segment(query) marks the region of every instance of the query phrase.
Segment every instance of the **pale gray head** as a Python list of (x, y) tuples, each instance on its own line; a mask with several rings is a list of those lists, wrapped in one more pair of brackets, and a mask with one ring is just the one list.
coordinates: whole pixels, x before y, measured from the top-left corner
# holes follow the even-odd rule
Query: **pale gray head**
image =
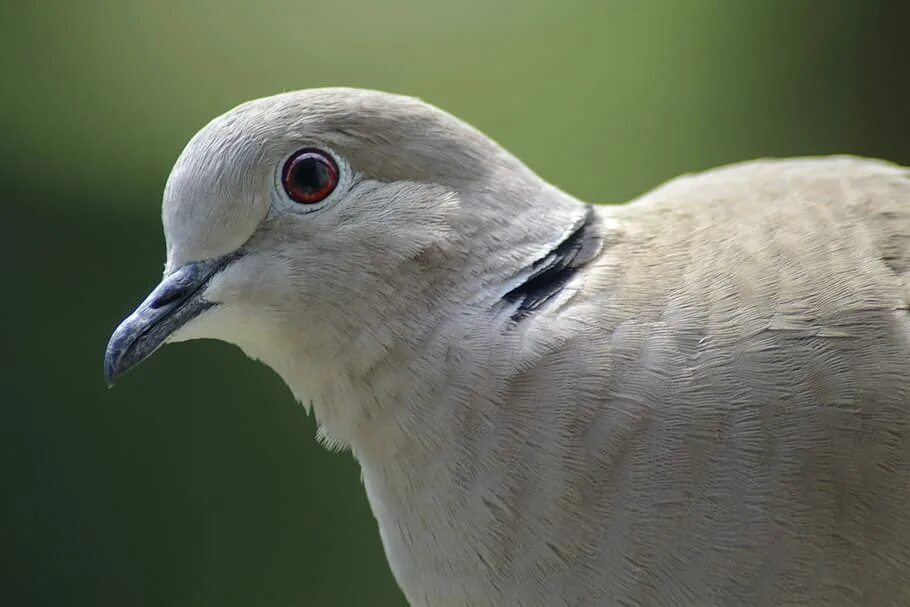
[(235, 343), (250, 355), (264, 360), (285, 377), (303, 367), (316, 374), (367, 367), (401, 341), (413, 338), (464, 304), (492, 308), (508, 282), (552, 247), (580, 218), (584, 207), (547, 184), (491, 140), (454, 117), (412, 98), (354, 89), (315, 89), (274, 96), (246, 103), (213, 120), (190, 141), (174, 167), (166, 187), (162, 209), (168, 257), (163, 282), (113, 334), (106, 356), (106, 374), (109, 382), (151, 354), (163, 342), (210, 336)]

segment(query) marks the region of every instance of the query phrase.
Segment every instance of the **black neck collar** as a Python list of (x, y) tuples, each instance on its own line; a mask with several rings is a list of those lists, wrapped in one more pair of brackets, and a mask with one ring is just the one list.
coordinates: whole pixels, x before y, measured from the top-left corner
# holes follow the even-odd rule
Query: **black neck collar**
[(543, 257), (535, 261), (522, 272), (528, 274), (523, 282), (505, 294), (502, 299), (509, 304), (518, 304), (511, 315), (511, 319), (516, 322), (520, 321), (533, 313), (558, 294), (581, 267), (592, 257), (581, 253), (589, 247), (592, 237), (593, 225), (595, 218), (593, 209), (589, 204), (585, 216), (567, 236)]

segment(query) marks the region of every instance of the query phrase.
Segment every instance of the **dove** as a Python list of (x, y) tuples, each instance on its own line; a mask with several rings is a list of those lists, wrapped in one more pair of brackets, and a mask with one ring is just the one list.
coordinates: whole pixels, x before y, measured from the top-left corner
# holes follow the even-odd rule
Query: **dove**
[(166, 343), (201, 338), (223, 339), (271, 367), (317, 419), (319, 439), (354, 454), (392, 573), (412, 606), (761, 605), (910, 605), (910, 170), (888, 162), (847, 156), (757, 160), (678, 177), (623, 205), (589, 205), (550, 184), (489, 138), (455, 117), (412, 97), (334, 87), (290, 92), (245, 103), (206, 124), (186, 145), (167, 181), (162, 200), (167, 260), (162, 281), (113, 333), (104, 356), (109, 383)]

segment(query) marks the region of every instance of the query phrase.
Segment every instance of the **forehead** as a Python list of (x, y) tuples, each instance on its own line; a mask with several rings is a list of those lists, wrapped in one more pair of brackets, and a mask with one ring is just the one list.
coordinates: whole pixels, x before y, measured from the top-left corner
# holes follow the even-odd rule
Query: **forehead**
[(426, 181), (456, 187), (474, 179), (483, 168), (490, 142), (472, 128), (452, 116), (414, 98), (358, 89), (328, 88), (292, 92), (247, 102), (217, 118), (201, 131), (192, 145), (208, 152), (229, 153), (235, 162), (248, 167), (269, 160), (275, 161), (303, 145), (325, 145), (342, 155), (361, 176), (379, 181)]

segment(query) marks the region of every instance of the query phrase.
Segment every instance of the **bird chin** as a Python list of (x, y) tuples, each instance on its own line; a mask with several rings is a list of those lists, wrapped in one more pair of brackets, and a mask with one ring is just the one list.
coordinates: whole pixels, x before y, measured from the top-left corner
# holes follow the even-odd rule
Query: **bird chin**
[(222, 303), (212, 307), (182, 326), (167, 339), (167, 343), (174, 343), (198, 339), (215, 339), (237, 346), (249, 357), (262, 361), (271, 366), (275, 360), (281, 358), (279, 352), (274, 352), (274, 346), (281, 343), (274, 327), (264, 322), (256, 311), (235, 305)]
[(231, 342), (230, 336), (232, 332), (231, 313), (227, 306), (223, 304), (218, 304), (203, 312), (183, 325), (175, 331), (166, 339), (164, 343), (175, 343), (198, 339), (216, 339)]

